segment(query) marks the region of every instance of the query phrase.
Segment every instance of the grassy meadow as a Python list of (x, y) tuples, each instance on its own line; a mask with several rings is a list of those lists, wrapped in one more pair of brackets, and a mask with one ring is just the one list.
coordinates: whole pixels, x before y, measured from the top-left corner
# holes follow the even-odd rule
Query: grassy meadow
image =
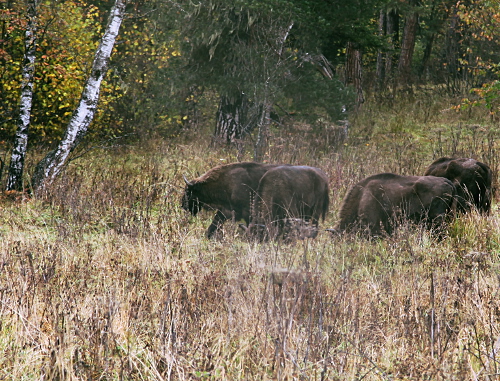
[[(237, 149), (211, 146), (209, 127), (202, 133), (191, 131), (174, 139), (150, 138), (131, 145), (93, 151), (74, 161), (43, 198), (34, 199), (18, 194), (3, 194), (0, 204), (0, 380), (495, 380), (500, 374), (500, 219), (496, 201), (491, 216), (467, 215), (454, 221), (446, 238), (440, 242), (416, 226), (402, 226), (393, 238), (371, 241), (358, 237), (336, 237), (322, 231), (315, 240), (263, 243), (247, 242), (236, 223), (226, 223), (223, 237), (212, 241), (203, 238), (213, 214), (205, 212), (194, 218), (179, 208), (184, 173), (189, 179), (219, 164), (253, 159), (251, 142)], [(387, 171), (403, 174), (422, 174), (433, 159), (445, 155), (472, 156), (489, 164), (497, 175), (500, 158), (497, 141), (500, 126), (453, 113), (444, 101), (416, 100), (391, 108), (365, 106), (364, 112), (353, 121), (347, 141), (337, 142), (335, 129), (297, 124), (273, 130), (266, 161), (277, 163), (305, 164), (322, 168), (330, 176), (331, 208), (323, 228), (334, 227), (343, 196), (352, 185), (366, 176)], [(43, 152), (35, 152), (28, 162), (31, 166)]]

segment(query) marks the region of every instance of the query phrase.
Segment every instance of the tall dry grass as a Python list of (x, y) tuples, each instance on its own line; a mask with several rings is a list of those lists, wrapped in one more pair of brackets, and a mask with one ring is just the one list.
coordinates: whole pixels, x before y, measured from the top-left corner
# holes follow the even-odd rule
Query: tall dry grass
[[(207, 212), (193, 219), (178, 207), (184, 175), (192, 176), (222, 162), (251, 159), (251, 150), (212, 147), (208, 153), (209, 138), (199, 137), (169, 142), (152, 139), (134, 146), (94, 152), (76, 161), (43, 198), (35, 200), (4, 196), (0, 206), (0, 379), (9, 380), (293, 380), (494, 380), (500, 373), (499, 353), (500, 343), (500, 234), (497, 208), (489, 218), (471, 214), (453, 222), (447, 238), (438, 243), (427, 232), (403, 225), (391, 239), (371, 241), (356, 237), (331, 238), (326, 232), (311, 241), (257, 243), (244, 240), (236, 224), (226, 223), (223, 239), (208, 241), (203, 236), (212, 216)], [(266, 161), (316, 165), (330, 175), (332, 207), (324, 226), (334, 226), (344, 193), (363, 177), (384, 171), (419, 175), (437, 155), (452, 154), (476, 155), (498, 169), (494, 129), (472, 127), (454, 120), (448, 126), (424, 113), (426, 125), (418, 124), (418, 109), (413, 121), (399, 118), (401, 124), (369, 110), (356, 123), (348, 140), (335, 146), (326, 131), (298, 125), (292, 132), (275, 131)]]

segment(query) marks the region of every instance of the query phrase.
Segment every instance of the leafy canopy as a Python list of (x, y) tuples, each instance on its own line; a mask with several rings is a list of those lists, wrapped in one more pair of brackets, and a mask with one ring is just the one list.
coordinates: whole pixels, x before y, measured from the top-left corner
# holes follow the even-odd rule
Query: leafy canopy
[[(221, 94), (246, 94), (256, 103), (271, 101), (289, 106), (290, 111), (315, 110), (320, 113), (326, 113), (332, 118), (339, 118), (342, 107), (348, 100), (348, 93), (340, 82), (332, 76), (332, 69), (323, 58), (322, 50), (332, 37), (335, 21), (340, 18), (330, 9), (337, 3), (321, 1), (219, 1), (198, 2), (191, 10), (184, 23), (183, 35), (188, 36), (183, 43), (183, 52), (189, 59), (189, 70), (192, 82), (213, 88)], [(360, 31), (343, 34), (352, 37)], [(324, 78), (325, 71), (330, 79)], [(347, 9), (348, 2), (342, 2)]]

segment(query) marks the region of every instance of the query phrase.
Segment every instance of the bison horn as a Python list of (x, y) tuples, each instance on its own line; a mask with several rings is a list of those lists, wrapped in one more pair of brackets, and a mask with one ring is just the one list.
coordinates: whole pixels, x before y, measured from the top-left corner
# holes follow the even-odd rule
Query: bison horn
[(188, 186), (191, 186), (192, 184), (186, 177), (183, 173), (183, 178), (185, 182)]
[(341, 232), (337, 229), (333, 228), (328, 228), (324, 230), (328, 232), (333, 236), (341, 235), (340, 234)]

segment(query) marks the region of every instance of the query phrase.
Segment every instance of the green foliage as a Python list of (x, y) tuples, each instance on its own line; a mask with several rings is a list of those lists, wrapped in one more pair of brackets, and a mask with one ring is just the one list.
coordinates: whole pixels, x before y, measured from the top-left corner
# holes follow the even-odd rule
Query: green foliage
[(452, 107), (454, 109), (458, 111), (465, 111), (473, 107), (478, 107), (484, 110), (485, 108), (487, 113), (493, 121), (499, 121), (500, 105), (500, 80), (496, 80), (484, 84), (479, 88), (474, 88), (469, 92), (473, 95), (463, 98), (459, 104)]
[(500, 9), (497, 2), (483, 0), (470, 7), (460, 4), (458, 10), (458, 14), (464, 25), (463, 29), (468, 31), (468, 40), (470, 41), (461, 60), (463, 64), (477, 81), (483, 82), (481, 86), (476, 87), (471, 90), (472, 96), (462, 100), (461, 104), (456, 107), (458, 109), (465, 109), (472, 106), (483, 106), (492, 119), (497, 120), (500, 110), (500, 81), (496, 78), (500, 78), (500, 72), (498, 62), (500, 58), (499, 52), (500, 28)]
[[(30, 137), (50, 142), (62, 135), (71, 114), (79, 98), (95, 52), (100, 31), (99, 16), (96, 7), (90, 6), (83, 2), (70, 0), (63, 2), (44, 1), (39, 4), (37, 51), (36, 55), (34, 91)], [(16, 126), (14, 121), (19, 101), (20, 71), (23, 53), (24, 33), (23, 9), (18, 9), (16, 13), (10, 12), (5, 22), (9, 26), (5, 40), (9, 43), (5, 46), (4, 63), (4, 74), (0, 80), (3, 114), (9, 116), (0, 123), (0, 134), (4, 139), (14, 133)], [(107, 88), (105, 84), (101, 103), (109, 102)]]
[(41, 139), (50, 141), (62, 135), (73, 111), (79, 99), (97, 46), (96, 37), (100, 35), (99, 15), (96, 8), (85, 4), (70, 1), (53, 6), (47, 2), (42, 8), (41, 18), (47, 23), (41, 31), (37, 51), (38, 55), (35, 72), (36, 77), (33, 104), (33, 115), (31, 131), (32, 136)]
[[(381, 9), (398, 11), (399, 16), (399, 38), (402, 34), (405, 13), (417, 9), (420, 17), (414, 62), (422, 81), (445, 84), (450, 78), (458, 78), (476, 89), (460, 108), (481, 103), (494, 118), (498, 111), (498, 81), (496, 65), (498, 61), (498, 3), (493, 1), (464, 2), (425, 0), (415, 5), (413, 1), (257, 0), (215, 0), (199, 2), (150, 0), (131, 2), (102, 89), (98, 112), (89, 133), (91, 140), (130, 133), (141, 134), (154, 130), (164, 132), (170, 136), (177, 134), (190, 118), (191, 107), (201, 114), (204, 129), (211, 128), (206, 121), (214, 116), (219, 95), (244, 92), (252, 105), (269, 100), (287, 112), (310, 121), (318, 117), (337, 119), (339, 111), (350, 102), (351, 94), (337, 79), (328, 80), (320, 75), (317, 57), (324, 56), (333, 64), (332, 71), (337, 74), (342, 73), (346, 43), (351, 42), (363, 52), (365, 91), (370, 90), (379, 48), (390, 48), (378, 31), (378, 14)], [(75, 0), (56, 1), (43, 0), (39, 8), (39, 33), (31, 133), (31, 142), (41, 139), (50, 142), (61, 137), (81, 92), (111, 3), (100, 0), (79, 1)], [(19, 97), (20, 76), (24, 49), (25, 5), (19, 1), (0, 2), (0, 140), (10, 139), (14, 133)], [(461, 19), (454, 33), (461, 36), (457, 47), (451, 45), (450, 33), (455, 10)], [(458, 51), (456, 68), (449, 65), (452, 60), (451, 47)]]
[(339, 104), (349, 103), (347, 93), (339, 81), (323, 78), (316, 69), (324, 69), (321, 65), (327, 66), (327, 70), (331, 70), (326, 61), (320, 62), (321, 34), (330, 29), (332, 20), (324, 19), (325, 6), (323, 2), (279, 1), (274, 2), (246, 1), (231, 2), (223, 1), (213, 1), (205, 3), (200, 3), (195, 6), (185, 24), (184, 35), (189, 36), (182, 45), (185, 56), (189, 57), (190, 81), (196, 84), (211, 87), (221, 94), (246, 94), (253, 104), (276, 103), (287, 105), (287, 112), (299, 112), (315, 110), (320, 115), (328, 115), (338, 119), (341, 108)]
[[(347, 107), (353, 103), (355, 96), (353, 89), (344, 86), (344, 84), (336, 78), (328, 79), (324, 78), (316, 66), (312, 63), (308, 62), (304, 62), (300, 67), (293, 67), (290, 71), (286, 81), (283, 85), (284, 103), (287, 107), (295, 112), (305, 121), (310, 122), (314, 122), (321, 117), (336, 121), (346, 117), (345, 111)], [(277, 99), (277, 103), (281, 106), (281, 99)], [(285, 103), (288, 99), (289, 103)]]
[(6, 135), (2, 133), (6, 128), (15, 129), (15, 109), (19, 102), (19, 90), (21, 78), (21, 68), (24, 50), (24, 33), (26, 22), (22, 17), (23, 8), (16, 3), (9, 7), (2, 3), (0, 5), (0, 23), (1, 27), (0, 46), (0, 139), (5, 139)]
[(310, 30), (308, 34), (313, 38), (320, 43), (320, 49), (331, 62), (335, 65), (340, 65), (344, 64), (345, 54), (345, 49), (348, 42), (353, 43), (355, 48), (362, 50), (364, 54), (373, 54), (379, 48), (383, 46), (384, 41), (377, 33), (378, 26), (377, 21), (379, 11), (389, 2), (385, 0), (353, 1), (339, 1), (332, 0), (321, 2), (317, 7), (317, 16), (325, 21), (319, 23), (321, 28), (316, 28), (316, 24), (314, 18), (309, 18), (308, 23)]
[(137, 2), (122, 26), (116, 47), (116, 51), (111, 60), (108, 82), (113, 90), (121, 92), (119, 97), (114, 98), (104, 112), (103, 120), (107, 120), (105, 130), (97, 130), (97, 134), (104, 133), (115, 136), (127, 133), (140, 133), (153, 130), (167, 132), (178, 127), (182, 118), (181, 108), (184, 100), (178, 88), (185, 89), (185, 85), (180, 78), (184, 75), (182, 67), (184, 59), (181, 55), (179, 45), (182, 39), (176, 27), (182, 16), (179, 10), (161, 1)]

